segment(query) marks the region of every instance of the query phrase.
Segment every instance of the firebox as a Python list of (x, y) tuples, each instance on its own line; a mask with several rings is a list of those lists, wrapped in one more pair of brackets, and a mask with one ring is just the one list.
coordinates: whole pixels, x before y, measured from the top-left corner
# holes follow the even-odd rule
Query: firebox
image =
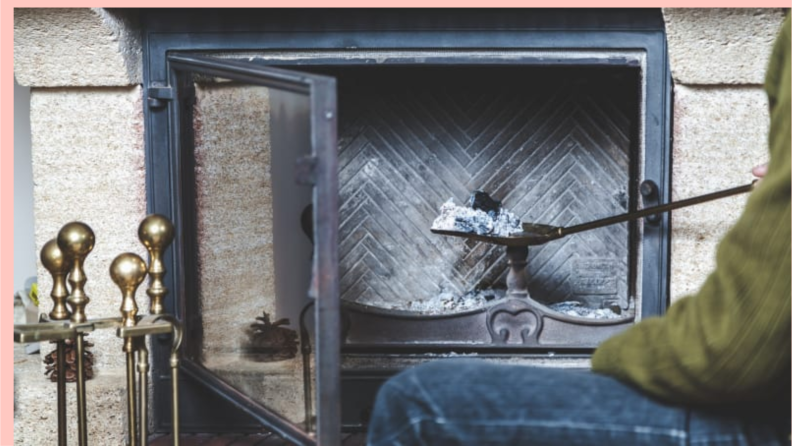
[[(185, 431), (272, 429), (297, 444), (313, 444), (312, 429), (322, 444), (337, 444), (340, 428), (363, 429), (376, 388), (387, 376), (416, 362), (461, 354), (523, 362), (586, 358), (598, 344), (642, 319), (663, 313), (667, 297), (669, 221), (665, 215), (580, 233), (523, 250), (434, 234), (429, 229), (444, 202), (464, 203), (473, 191), (486, 191), (524, 222), (569, 226), (670, 201), (670, 83), (662, 18), (657, 10), (547, 10), (207, 11), (153, 11), (145, 15), (148, 185), (151, 210), (172, 217), (178, 232), (170, 258), (172, 309), (186, 324)], [(161, 352), (155, 361), (155, 386), (167, 386), (166, 357)], [(154, 418), (168, 406), (164, 400), (155, 404)], [(516, 294), (515, 276), (525, 280)]]
[(442, 204), (449, 199), (464, 203), (473, 190), (487, 190), (523, 221), (557, 225), (570, 225), (632, 210), (636, 206), (640, 144), (637, 138), (640, 86), (639, 72), (625, 54), (625, 65), (571, 70), (552, 66), (394, 67), (332, 73), (339, 83), (340, 289), (347, 324), (344, 339), (349, 349), (415, 346), (481, 350), (492, 348), (588, 348), (633, 322), (637, 303), (638, 229), (626, 223), (530, 248), (526, 266), (530, 299), (509, 300), (507, 294), (507, 251), (503, 246), (441, 237), (428, 231)]

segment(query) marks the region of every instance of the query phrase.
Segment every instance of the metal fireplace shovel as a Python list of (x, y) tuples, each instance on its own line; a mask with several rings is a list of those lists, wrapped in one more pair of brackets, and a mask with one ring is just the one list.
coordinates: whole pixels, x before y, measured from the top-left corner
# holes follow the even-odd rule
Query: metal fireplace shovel
[(481, 235), (470, 232), (455, 231), (431, 229), (431, 232), (443, 235), (460, 237), (510, 247), (525, 247), (533, 245), (538, 245), (576, 233), (633, 220), (660, 213), (751, 191), (758, 180), (754, 180), (752, 183), (745, 185), (679, 201), (651, 207), (568, 227), (558, 227), (549, 225), (529, 223), (522, 223), (522, 232), (506, 236), (499, 236)]

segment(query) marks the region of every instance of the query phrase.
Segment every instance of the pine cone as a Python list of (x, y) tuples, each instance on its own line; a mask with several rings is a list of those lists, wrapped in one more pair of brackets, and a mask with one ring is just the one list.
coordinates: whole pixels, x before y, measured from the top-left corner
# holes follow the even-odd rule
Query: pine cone
[(279, 361), (296, 357), (298, 341), (296, 331), (283, 327), (283, 325), (289, 325), (289, 320), (284, 318), (271, 323), (268, 313), (263, 312), (261, 317), (255, 317), (256, 321), (245, 329), (248, 338), (242, 342), (242, 352), (250, 359), (259, 362)]
[[(66, 382), (76, 382), (77, 377), (76, 349), (73, 339), (68, 339), (64, 341), (65, 345), (65, 356), (64, 356), (66, 368), (65, 375)], [(44, 357), (44, 362), (46, 365), (45, 375), (49, 375), (51, 382), (56, 382), (58, 378), (57, 348)], [(94, 354), (87, 349), (94, 346), (91, 342), (84, 340), (84, 346), (83, 359), (85, 376), (86, 380), (93, 378), (93, 370)], [(53, 340), (51, 344), (57, 344)]]

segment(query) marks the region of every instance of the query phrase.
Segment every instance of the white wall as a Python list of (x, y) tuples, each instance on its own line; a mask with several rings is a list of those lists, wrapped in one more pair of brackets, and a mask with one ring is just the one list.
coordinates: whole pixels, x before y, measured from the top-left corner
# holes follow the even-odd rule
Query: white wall
[(36, 257), (34, 235), (32, 163), (31, 152), (30, 107), (30, 88), (21, 86), (17, 83), (15, 78), (14, 85), (14, 291), (23, 289), (27, 279), (36, 275)]

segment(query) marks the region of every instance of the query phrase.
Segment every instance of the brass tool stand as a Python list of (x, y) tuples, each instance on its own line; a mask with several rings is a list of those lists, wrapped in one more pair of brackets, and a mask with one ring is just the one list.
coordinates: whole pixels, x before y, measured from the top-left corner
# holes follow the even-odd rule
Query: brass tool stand
[[(138, 446), (145, 443), (147, 436), (147, 400), (149, 363), (145, 337), (171, 333), (173, 337), (170, 359), (172, 382), (173, 446), (179, 446), (178, 382), (179, 350), (182, 338), (181, 326), (173, 316), (165, 313), (162, 301), (168, 291), (162, 281), (165, 271), (161, 256), (173, 239), (173, 226), (166, 218), (158, 215), (149, 215), (141, 224), (138, 231), (140, 240), (148, 250), (151, 259), (149, 267), (137, 254), (125, 253), (116, 257), (110, 267), (110, 276), (122, 292), (121, 317), (113, 318), (87, 319), (84, 309), (90, 300), (84, 291), (86, 279), (83, 269), (84, 260), (94, 247), (95, 237), (90, 227), (80, 222), (67, 223), (59, 232), (57, 238), (46, 243), (41, 252), (41, 262), (52, 276), (53, 284), (51, 295), (54, 305), (47, 318), (36, 324), (14, 325), (14, 341), (18, 343), (53, 341), (57, 342), (58, 378), (57, 382), (58, 446), (67, 446), (65, 366), (65, 339), (73, 339), (76, 347), (78, 444), (87, 446), (88, 440), (87, 430), (84, 351), (84, 334), (99, 329), (116, 329), (116, 335), (124, 340), (123, 349), (127, 358), (128, 422), (130, 446)], [(151, 280), (147, 293), (151, 298), (150, 315), (141, 317), (137, 315), (138, 308), (134, 298), (135, 291), (148, 274)]]

